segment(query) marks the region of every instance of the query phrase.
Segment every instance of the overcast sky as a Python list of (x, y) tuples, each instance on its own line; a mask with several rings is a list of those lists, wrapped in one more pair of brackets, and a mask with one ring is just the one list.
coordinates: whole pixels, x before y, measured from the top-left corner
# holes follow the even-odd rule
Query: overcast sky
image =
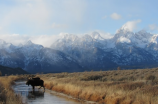
[[(106, 34), (112, 34), (116, 33), (117, 29), (121, 28), (123, 26), (127, 28), (131, 31), (138, 31), (144, 29), (149, 32), (156, 34), (158, 33), (158, 5), (157, 7), (158, 1), (156, 0), (0, 0), (0, 38), (4, 39), (5, 36), (15, 39), (12, 37), (19, 37), (24, 39), (28, 39), (33, 36), (34, 38), (38, 36), (38, 39), (44, 39), (43, 37), (49, 38), (62, 33), (82, 34), (94, 31), (100, 31)], [(42, 40), (37, 40), (40, 41)]]

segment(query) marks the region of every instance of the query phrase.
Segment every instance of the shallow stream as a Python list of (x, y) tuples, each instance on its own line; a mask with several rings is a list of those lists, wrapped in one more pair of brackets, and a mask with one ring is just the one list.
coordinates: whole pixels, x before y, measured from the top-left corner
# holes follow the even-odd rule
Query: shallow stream
[(16, 94), (20, 94), (22, 97), (23, 103), (32, 104), (84, 104), (80, 102), (67, 96), (67, 97), (56, 92), (49, 90), (46, 89), (44, 93), (44, 91), (43, 88), (39, 89), (37, 88), (39, 87), (35, 88), (34, 94), (32, 91), (32, 87), (31, 86), (27, 86), (25, 83), (25, 81), (19, 81), (14, 83), (16, 84), (13, 87), (14, 90)]

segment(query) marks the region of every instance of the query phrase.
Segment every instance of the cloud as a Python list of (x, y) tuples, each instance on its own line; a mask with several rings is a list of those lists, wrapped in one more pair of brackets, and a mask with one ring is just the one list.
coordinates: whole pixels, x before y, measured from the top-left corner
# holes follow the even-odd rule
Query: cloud
[(10, 35), (6, 34), (4, 35), (0, 35), (0, 39), (1, 39), (7, 42), (7, 43), (11, 43), (15, 45), (23, 44), (30, 40), (34, 43), (37, 44), (44, 45), (42, 46), (48, 47), (59, 38), (59, 35), (33, 35), (35, 36), (26, 35), (12, 34)]
[(3, 35), (0, 35), (0, 39), (1, 39), (7, 42), (7, 43), (11, 43), (15, 45), (17, 45), (21, 43), (23, 43), (29, 40), (30, 38), (30, 37), (26, 35), (12, 34), (7, 34)]
[(52, 26), (52, 28), (59, 28), (57, 29), (67, 28), (68, 26), (64, 24), (59, 24), (53, 23)]
[(80, 27), (85, 23), (85, 15), (87, 4), (86, 6), (87, 2), (84, 0), (57, 0), (13, 0), (12, 2), (8, 4), (7, 2), (0, 3), (0, 15), (1, 13), (0, 20), (0, 27), (3, 27), (3, 31), (0, 32), (0, 34), (11, 34), (15, 33), (20, 34), (26, 34), (30, 35), (37, 34), (35, 35), (42, 34), (46, 34), (59, 33), (59, 30), (52, 30), (52, 28), (58, 28), (64, 29), (68, 27), (66, 26), (70, 26), (72, 30), (75, 26), (79, 28)]
[(115, 20), (117, 20), (121, 19), (121, 15), (117, 14), (118, 13), (113, 13), (112, 15), (111, 13), (111, 18)]
[[(0, 39), (1, 39), (7, 42), (7, 43), (11, 43), (15, 45), (23, 44), (30, 40), (34, 43), (37, 44), (43, 45), (45, 47), (49, 47), (57, 40), (63, 37), (63, 35), (68, 34), (70, 33), (61, 33), (57, 35), (31, 35), (33, 36), (29, 35), (24, 35), (14, 34), (10, 34), (0, 35)], [(113, 37), (114, 36), (109, 33), (103, 32), (105, 31), (96, 30), (96, 32), (98, 32), (104, 39), (108, 39)], [(76, 35), (79, 37), (81, 37), (86, 34), (73, 34)], [(92, 32), (88, 32), (90, 33), (86, 33), (90, 35)]]
[(148, 26), (151, 31), (156, 30), (158, 30), (158, 26), (156, 24), (152, 24)]
[(128, 31), (133, 31), (137, 29), (137, 24), (141, 22), (141, 20), (136, 20), (132, 21), (129, 21), (124, 24), (121, 28), (121, 29), (130, 30)]
[(6, 7), (0, 8), (4, 10), (4, 14), (2, 15), (1, 16), (1, 21), (0, 19), (1, 24), (6, 30), (7, 32), (7, 29), (12, 27), (14, 24), (14, 29), (15, 27), (18, 28), (22, 28), (20, 27), (29, 28), (35, 28), (33, 29), (39, 28), (37, 29), (41, 28), (43, 29), (47, 24), (50, 16), (50, 12), (48, 8), (47, 9), (47, 4), (41, 0), (31, 0), (33, 1), (29, 0), (27, 0), (21, 1), (17, 0), (13, 2), (17, 5), (7, 6), (9, 5), (4, 6)]
[(46, 47), (50, 47), (58, 38), (59, 40), (60, 35), (41, 35), (39, 36), (35, 36), (30, 38), (30, 39), (33, 43), (40, 44)]

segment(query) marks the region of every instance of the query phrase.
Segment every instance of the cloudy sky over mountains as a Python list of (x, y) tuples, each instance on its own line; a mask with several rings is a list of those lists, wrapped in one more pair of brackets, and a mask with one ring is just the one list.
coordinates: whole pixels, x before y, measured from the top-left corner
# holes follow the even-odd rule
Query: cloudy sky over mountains
[(78, 34), (83, 34), (92, 32), (97, 31), (106, 37), (110, 36), (110, 34), (115, 34), (118, 29), (122, 27), (122, 28), (127, 29), (134, 32), (139, 30), (144, 29), (149, 32), (156, 34), (158, 33), (158, 23), (157, 19), (158, 15), (157, 16), (158, 5), (157, 7), (158, 1), (156, 0), (100, 0), (0, 0), (0, 39), (3, 39), (9, 42), (19, 43), (25, 40), (31, 40), (35, 43), (39, 43), (48, 46), (44, 43), (55, 40), (59, 34), (63, 33)]

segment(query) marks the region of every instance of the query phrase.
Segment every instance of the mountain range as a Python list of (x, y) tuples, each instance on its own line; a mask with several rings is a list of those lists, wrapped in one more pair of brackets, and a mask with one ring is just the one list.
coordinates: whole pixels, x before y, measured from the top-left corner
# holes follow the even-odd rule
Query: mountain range
[(53, 43), (51, 45), (49, 48), (44, 47), (41, 45), (35, 44), (30, 41), (20, 45), (16, 46), (10, 43), (5, 42), (4, 40), (0, 40), (0, 65), (16, 68), (14, 67), (20, 67), (27, 71), (31, 73), (38, 73), (42, 72), (46, 73), (53, 72), (73, 72), (89, 70), (103, 70), (116, 69), (116, 67), (120, 66), (123, 68), (140, 68), (153, 67), (158, 66), (158, 35), (151, 34), (143, 30), (135, 33), (121, 27), (112, 38), (108, 39), (103, 38), (98, 32), (94, 32), (90, 34), (86, 34), (82, 36), (79, 36), (71, 34), (65, 34), (60, 36), (60, 38)]

